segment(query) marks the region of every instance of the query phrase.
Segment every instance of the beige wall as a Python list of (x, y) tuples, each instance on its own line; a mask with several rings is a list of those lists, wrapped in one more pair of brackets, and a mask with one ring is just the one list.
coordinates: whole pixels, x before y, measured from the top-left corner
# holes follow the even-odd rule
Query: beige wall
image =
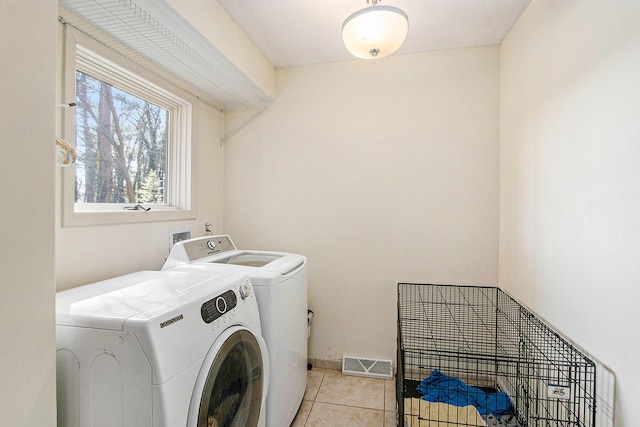
[(501, 74), (501, 183), (500, 284), (612, 369), (617, 377), (616, 427), (638, 425), (635, 409), (640, 398), (640, 346), (638, 342), (640, 265), (640, 64), (640, 1), (597, 2), (540, 0), (532, 2), (503, 44)]
[(217, 1), (205, 0), (166, 0), (178, 13), (203, 35), (218, 49), (243, 73), (260, 89), (271, 98), (275, 96), (276, 77), (274, 68), (250, 40), (221, 5)]
[(55, 426), (54, 251), (54, 227), (52, 214), (54, 202), (55, 95), (54, 78), (55, 62), (56, 2), (41, 0), (4, 0), (0, 9), (3, 24), (0, 28), (0, 78), (2, 82), (2, 95), (0, 101), (0, 127), (3, 153), (0, 157), (2, 207), (0, 217), (3, 244), (0, 250), (1, 293), (0, 304), (0, 339), (2, 351), (0, 358), (0, 423), (4, 426)]
[(224, 228), (241, 247), (298, 252), (309, 258), (309, 306), (315, 311), (309, 357), (336, 360), (348, 355), (393, 359), (395, 354), (396, 284), (402, 281), (489, 284), (497, 284), (498, 224), (498, 153), (499, 47), (491, 47), (392, 57), (379, 61), (352, 61), (278, 70), (278, 93), (275, 102), (259, 117), (225, 143)]

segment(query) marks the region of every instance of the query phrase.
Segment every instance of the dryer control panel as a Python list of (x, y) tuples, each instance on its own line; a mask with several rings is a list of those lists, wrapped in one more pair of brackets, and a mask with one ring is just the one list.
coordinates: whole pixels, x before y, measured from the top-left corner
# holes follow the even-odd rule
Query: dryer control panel
[(235, 250), (236, 248), (230, 237), (226, 235), (222, 235), (218, 236), (208, 236), (181, 242), (187, 255), (189, 263), (205, 257), (230, 251)]
[(201, 307), (201, 316), (205, 323), (211, 323), (237, 306), (237, 298), (235, 294), (231, 289), (214, 298), (205, 302)]

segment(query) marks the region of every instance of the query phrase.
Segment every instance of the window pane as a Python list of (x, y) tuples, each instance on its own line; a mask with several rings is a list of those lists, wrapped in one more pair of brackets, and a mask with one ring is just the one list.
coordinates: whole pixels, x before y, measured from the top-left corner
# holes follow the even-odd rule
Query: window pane
[(76, 71), (76, 149), (78, 154), (75, 179), (75, 203), (118, 203), (167, 204), (167, 144), (169, 111), (80, 71)]

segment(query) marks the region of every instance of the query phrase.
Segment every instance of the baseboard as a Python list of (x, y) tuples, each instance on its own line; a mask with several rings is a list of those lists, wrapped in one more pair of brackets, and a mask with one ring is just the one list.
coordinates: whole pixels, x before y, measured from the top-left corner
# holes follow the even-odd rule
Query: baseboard
[(329, 360), (323, 359), (309, 358), (307, 363), (311, 363), (314, 368), (328, 369), (337, 370), (342, 370), (342, 360)]

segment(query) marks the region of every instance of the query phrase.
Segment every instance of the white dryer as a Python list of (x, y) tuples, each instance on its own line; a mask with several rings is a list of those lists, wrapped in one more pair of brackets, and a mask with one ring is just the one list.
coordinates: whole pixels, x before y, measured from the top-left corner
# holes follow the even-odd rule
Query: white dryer
[(269, 353), (270, 365), (270, 379), (267, 400), (267, 427), (287, 427), (292, 423), (304, 396), (307, 378), (307, 285), (306, 258), (302, 255), (278, 252), (246, 250), (238, 250), (229, 236), (221, 235), (191, 239), (179, 242), (174, 245), (163, 267), (164, 271), (186, 271), (202, 273), (225, 271), (240, 272), (249, 276), (256, 293), (263, 333)]
[(57, 370), (58, 425), (62, 427), (90, 426), (97, 427), (155, 427), (264, 426), (266, 398), (268, 383), (268, 359), (266, 345), (261, 335), (261, 328), (255, 295), (250, 281), (246, 275), (231, 272), (203, 275), (180, 272), (162, 272), (144, 271), (59, 292), (56, 297)]

